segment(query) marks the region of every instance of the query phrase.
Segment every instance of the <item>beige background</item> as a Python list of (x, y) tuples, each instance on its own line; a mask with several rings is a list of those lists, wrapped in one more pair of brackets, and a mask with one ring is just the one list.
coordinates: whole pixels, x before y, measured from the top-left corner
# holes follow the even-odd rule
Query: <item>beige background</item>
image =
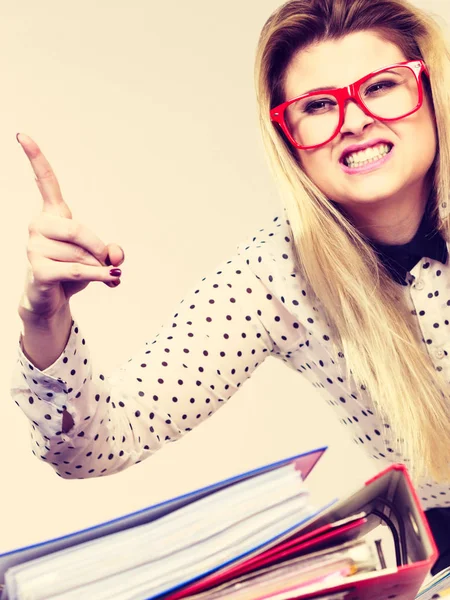
[[(68, 482), (58, 478), (51, 468), (31, 456), (26, 418), (9, 398), (10, 374), (14, 366), (20, 324), (16, 310), (25, 275), (27, 223), (42, 206), (30, 167), (15, 138), (16, 131), (28, 133), (39, 143), (54, 168), (75, 218), (85, 223), (106, 242), (117, 241), (127, 252), (122, 284), (117, 290), (96, 282), (72, 301), (73, 313), (84, 330), (94, 361), (108, 372), (130, 357), (140, 343), (153, 337), (188, 289), (234, 251), (238, 245), (280, 212), (280, 202), (265, 161), (257, 127), (253, 83), (253, 59), (259, 32), (268, 15), (278, 6), (277, 0), (200, 0), (161, 2), (150, 0), (22, 1), (0, 3), (1, 108), (0, 113), (0, 186), (2, 198), (2, 269), (0, 447), (1, 475), (0, 552), (105, 520), (259, 465), (324, 444), (330, 447), (309, 483), (318, 500), (329, 499), (369, 477), (376, 468), (347, 436), (311, 385), (274, 359), (268, 359), (220, 412), (182, 440), (167, 447), (147, 461), (112, 477)], [(432, 9), (442, 24), (450, 12), (448, 0), (416, 0), (416, 4)]]

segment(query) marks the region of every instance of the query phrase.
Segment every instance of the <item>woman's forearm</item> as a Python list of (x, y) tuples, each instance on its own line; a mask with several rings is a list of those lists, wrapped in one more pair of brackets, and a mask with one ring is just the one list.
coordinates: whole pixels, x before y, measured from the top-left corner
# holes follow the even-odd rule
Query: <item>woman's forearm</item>
[(23, 325), (22, 348), (23, 352), (34, 366), (41, 370), (45, 369), (55, 362), (64, 350), (70, 335), (70, 331), (72, 323), (72, 317), (69, 304), (67, 304), (62, 311), (54, 316), (50, 319), (43, 319), (37, 318), (32, 315), (27, 315), (21, 314)]

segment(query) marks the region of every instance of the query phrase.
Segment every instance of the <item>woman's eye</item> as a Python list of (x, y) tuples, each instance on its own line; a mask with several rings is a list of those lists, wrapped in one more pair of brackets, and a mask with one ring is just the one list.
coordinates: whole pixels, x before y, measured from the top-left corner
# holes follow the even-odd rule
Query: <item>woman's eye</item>
[(311, 103), (306, 106), (305, 111), (306, 112), (315, 112), (315, 111), (323, 109), (326, 105), (330, 105), (333, 103), (327, 100), (319, 100), (321, 101), (316, 101)]
[(366, 93), (375, 93), (381, 90), (385, 89), (389, 89), (397, 85), (393, 82), (379, 82), (379, 83), (371, 85), (366, 91)]

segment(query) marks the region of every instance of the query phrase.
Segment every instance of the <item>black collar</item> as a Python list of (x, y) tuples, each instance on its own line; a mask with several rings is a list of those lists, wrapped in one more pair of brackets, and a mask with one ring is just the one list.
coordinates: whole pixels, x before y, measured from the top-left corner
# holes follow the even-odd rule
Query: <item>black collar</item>
[(371, 240), (371, 243), (381, 261), (390, 273), (393, 279), (404, 286), (409, 284), (405, 281), (406, 275), (423, 257), (437, 260), (443, 264), (447, 264), (448, 252), (446, 242), (437, 229), (431, 214), (431, 202), (428, 202), (422, 221), (415, 235), (411, 241), (402, 245), (387, 245)]

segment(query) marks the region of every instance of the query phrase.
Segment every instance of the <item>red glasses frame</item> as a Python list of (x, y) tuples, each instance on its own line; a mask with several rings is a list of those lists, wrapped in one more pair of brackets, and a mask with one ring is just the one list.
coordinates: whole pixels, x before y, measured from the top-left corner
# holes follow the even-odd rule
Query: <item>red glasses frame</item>
[[(397, 63), (374, 71), (355, 82), (342, 88), (333, 88), (304, 94), (291, 100), (285, 102), (277, 106), (270, 110), (270, 115), (271, 121), (279, 125), (291, 144), (298, 149), (310, 149), (320, 147), (330, 142), (339, 132), (344, 122), (345, 116), (344, 112), (345, 104), (348, 100), (354, 100), (364, 113), (378, 120), (385, 121), (395, 121), (406, 117), (412, 114), (421, 108), (424, 96), (421, 76), (424, 72), (429, 78), (429, 71), (423, 60), (415, 60)], [(419, 97), (417, 106), (412, 111), (398, 118), (381, 119), (369, 111), (362, 101), (359, 91), (362, 84), (375, 75), (397, 66), (405, 66), (409, 68), (415, 76), (418, 87)], [(315, 96), (319, 93), (335, 96), (339, 107), (339, 121), (335, 131), (330, 138), (323, 143), (311, 146), (303, 146), (298, 144), (291, 135), (285, 121), (285, 112), (288, 106), (297, 101), (311, 96)]]

